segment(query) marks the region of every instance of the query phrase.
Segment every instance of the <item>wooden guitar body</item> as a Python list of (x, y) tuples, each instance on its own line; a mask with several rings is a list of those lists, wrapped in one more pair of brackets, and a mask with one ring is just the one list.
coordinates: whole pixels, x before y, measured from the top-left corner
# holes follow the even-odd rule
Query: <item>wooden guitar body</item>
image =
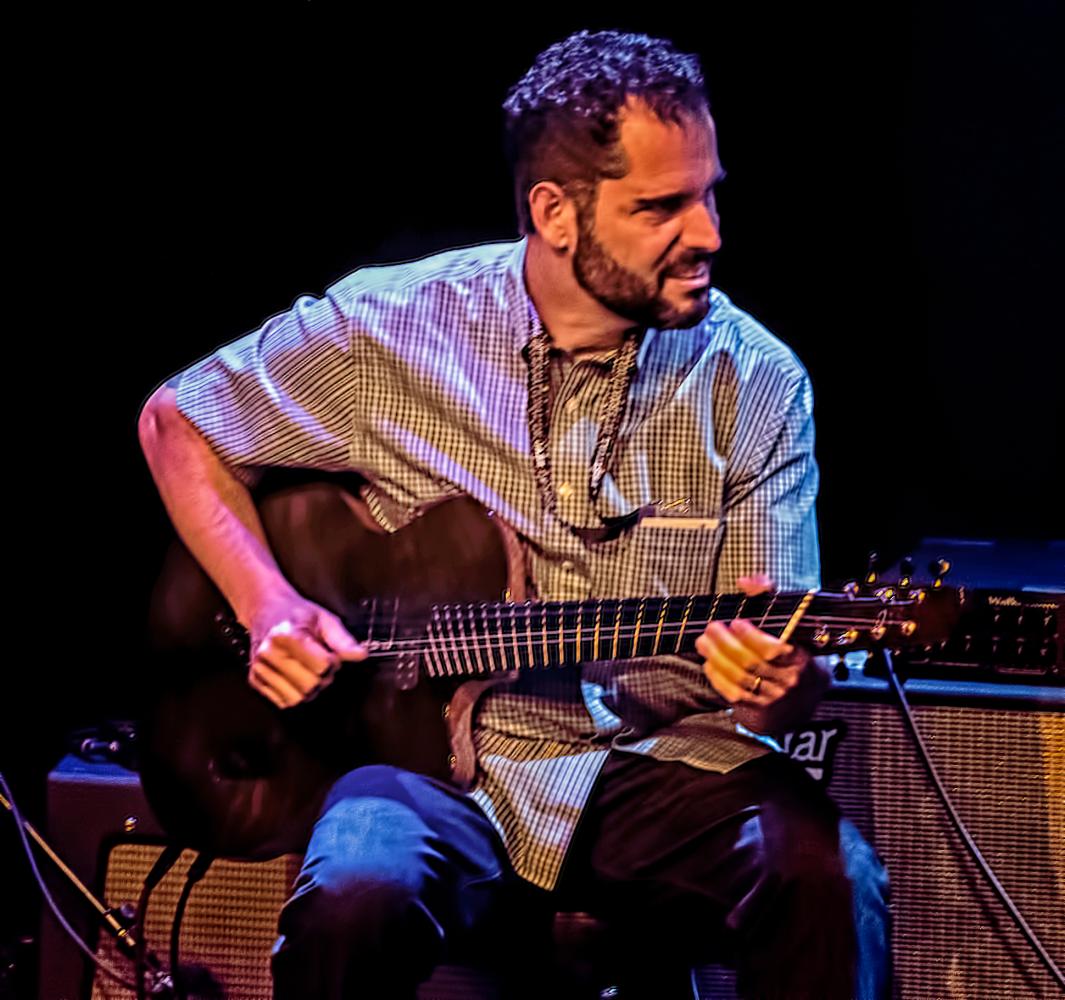
[[(416, 683), (418, 654), (344, 665), (331, 686), (312, 702), (281, 712), (248, 685), (246, 636), (233, 623), (227, 603), (186, 550), (177, 544), (169, 554), (153, 599), (151, 627), (162, 695), (141, 733), (141, 777), (149, 802), (173, 840), (217, 855), (264, 858), (302, 849), (326, 791), (335, 779), (353, 767), (376, 762), (388, 763), (448, 780), (450, 748), (445, 713), (455, 682)], [(436, 603), (500, 601), (508, 585), (507, 551), (499, 525), (475, 502), (461, 497), (430, 509), (408, 526), (390, 535), (376, 527), (353, 493), (334, 483), (320, 480), (271, 492), (258, 505), (270, 544), (285, 575), (303, 595), (350, 621), (366, 614), (365, 598), (375, 598), (387, 610), (389, 598), (403, 598), (404, 621), (424, 617)], [(391, 627), (385, 610), (377, 627)]]

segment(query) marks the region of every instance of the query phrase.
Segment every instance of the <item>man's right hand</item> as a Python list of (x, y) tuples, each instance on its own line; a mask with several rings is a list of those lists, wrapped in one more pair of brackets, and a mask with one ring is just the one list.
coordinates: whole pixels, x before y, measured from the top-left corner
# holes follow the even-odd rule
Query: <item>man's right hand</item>
[(349, 633), (337, 615), (295, 594), (269, 601), (250, 616), (251, 656), (248, 680), (252, 687), (282, 709), (310, 700), (330, 684), (336, 671), (344, 661), (362, 661), (369, 654)]

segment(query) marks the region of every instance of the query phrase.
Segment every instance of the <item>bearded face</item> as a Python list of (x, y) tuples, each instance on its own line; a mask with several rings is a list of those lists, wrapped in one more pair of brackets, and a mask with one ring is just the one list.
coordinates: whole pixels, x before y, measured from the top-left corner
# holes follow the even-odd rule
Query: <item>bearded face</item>
[(576, 207), (577, 237), (572, 259), (575, 279), (586, 292), (613, 313), (639, 325), (658, 328), (689, 328), (699, 323), (709, 311), (712, 257), (721, 246), (715, 187), (725, 175), (717, 155), (715, 129), (708, 113), (686, 116), (679, 122), (663, 121), (637, 99), (625, 107), (620, 128), (620, 145), (625, 171), (619, 176), (601, 177), (595, 186), (581, 182), (567, 189)]
[[(642, 274), (624, 267), (600, 241), (596, 232), (593, 210), (582, 208), (578, 210), (579, 236), (573, 260), (574, 274), (579, 285), (610, 311), (640, 326), (661, 329), (690, 328), (702, 321), (709, 309), (710, 267), (711, 254), (704, 252), (685, 252), (677, 259)], [(679, 281), (684, 287), (666, 289)]]

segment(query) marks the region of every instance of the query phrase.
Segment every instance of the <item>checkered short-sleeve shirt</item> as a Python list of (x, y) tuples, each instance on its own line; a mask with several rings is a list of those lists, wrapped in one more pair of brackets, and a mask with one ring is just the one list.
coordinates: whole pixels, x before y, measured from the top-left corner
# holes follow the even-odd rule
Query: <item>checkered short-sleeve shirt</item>
[[(530, 586), (544, 600), (732, 592), (740, 575), (765, 572), (785, 591), (818, 586), (819, 566), (814, 508), (818, 476), (813, 454), (812, 396), (808, 377), (792, 352), (715, 288), (707, 317), (694, 329), (644, 331), (610, 470), (594, 499), (589, 474), (610, 367), (609, 357), (578, 360), (554, 371), (549, 439), (555, 513), (544, 511), (530, 449), (528, 343), (544, 331), (523, 283), (526, 241), (452, 250), (409, 264), (358, 269), (318, 298), (305, 297), (258, 329), (185, 370), (178, 384), (178, 405), (232, 467), (294, 466), (359, 472), (373, 484), (374, 513), (386, 527), (397, 528), (420, 508), (459, 493), (468, 494), (505, 520), (522, 542)], [(553, 887), (581, 811), (610, 747), (723, 772), (768, 750), (767, 745), (736, 725), (695, 662), (672, 655), (523, 675), (517, 682), (489, 690), (480, 703), (473, 730), (479, 768), (471, 794), (499, 830), (518, 874), (544, 888)], [(652, 504), (690, 520), (683, 526), (634, 527), (607, 541), (590, 542), (567, 527), (625, 516)]]

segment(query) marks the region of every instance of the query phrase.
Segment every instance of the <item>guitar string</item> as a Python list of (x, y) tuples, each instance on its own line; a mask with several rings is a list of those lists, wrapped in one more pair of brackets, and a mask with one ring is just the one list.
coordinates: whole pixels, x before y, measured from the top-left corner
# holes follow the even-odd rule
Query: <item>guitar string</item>
[[(500, 621), (499, 632), (501, 636), (508, 625), (516, 625), (522, 633), (529, 631), (538, 637), (542, 631), (557, 637), (560, 627), (563, 635), (574, 635), (587, 628), (586, 623), (578, 623), (572, 618), (557, 618), (553, 622), (548, 618), (527, 616), (520, 619), (516, 617)], [(870, 628), (880, 625), (888, 626), (901, 624), (897, 619), (879, 621), (872, 617), (808, 616), (803, 626), (807, 631), (818, 626), (852, 626)], [(660, 635), (672, 637), (705, 629), (711, 620), (690, 619), (686, 625), (675, 623), (662, 625)], [(622, 622), (618, 631), (619, 635), (626, 638), (646, 628), (647, 622)], [(413, 635), (406, 638), (375, 642), (376, 648), (395, 647), (402, 643), (414, 641), (421, 636)], [(769, 616), (760, 623), (769, 627), (786, 624), (791, 616)], [(446, 622), (428, 622), (424, 620), (411, 620), (411, 625), (420, 632), (434, 624), (448, 626)], [(495, 623), (491, 623), (488, 629), (476, 628), (473, 634), (478, 637), (496, 636)], [(458, 649), (467, 644), (467, 640), (453, 635), (454, 648)], [(614, 624), (605, 623), (604, 630), (614, 631)], [(511, 637), (507, 635), (503, 641), (510, 641)], [(440, 634), (439, 639), (450, 638)], [(467, 624), (472, 623), (472, 619), (467, 619)]]
[[(418, 636), (381, 645), (370, 650), (371, 655), (380, 656), (406, 652), (425, 652), (432, 651), (456, 654), (483, 650), (493, 654), (499, 651), (499, 644), (493, 642), (491, 635), (478, 633), (475, 641), (460, 642), (442, 635), (436, 637)], [(538, 641), (543, 633), (553, 641), (571, 642), (575, 645), (578, 631), (575, 627), (560, 629), (542, 625), (536, 628), (522, 629), (519, 641), (524, 640), (526, 631)], [(693, 639), (703, 631), (694, 624), (690, 629), (663, 628), (659, 638), (675, 638), (688, 633)], [(824, 625), (864, 625), (867, 629), (872, 627), (868, 619), (857, 620), (819, 621), (809, 624)], [(626, 639), (636, 636), (639, 630), (633, 625), (620, 627), (618, 637)], [(766, 624), (786, 624), (787, 618), (769, 619)], [(509, 636), (504, 643), (506, 649), (514, 649)], [(660, 641), (655, 643), (656, 647), (661, 645)], [(653, 638), (648, 637), (648, 641), (654, 642)]]
[[(690, 602), (738, 607), (763, 602), (769, 611), (781, 597), (790, 597), (796, 606), (808, 596), (808, 592), (766, 592), (752, 596), (737, 594), (696, 594), (570, 599), (532, 599), (523, 601), (487, 600), (437, 602), (430, 607), (437, 610), (462, 610), (488, 608), (523, 612), (543, 607), (589, 608), (616, 606), (638, 607), (640, 603), (651, 604), (659, 600), (666, 606), (673, 602), (680, 609)], [(919, 603), (921, 598), (896, 596), (887, 601), (880, 597), (870, 596), (851, 597), (835, 592), (815, 592), (814, 599), (847, 608), (860, 607), (903, 607)], [(390, 622), (395, 611), (403, 609), (403, 597), (394, 596), (387, 599), (365, 598), (357, 600), (355, 604), (358, 613), (373, 611), (373, 616)]]
[[(515, 613), (498, 616), (498, 624), (502, 629), (513, 623), (542, 623), (552, 621), (576, 626), (578, 618), (584, 619), (588, 612), (569, 612), (545, 606), (543, 610), (527, 611), (520, 609)], [(816, 624), (886, 624), (903, 620), (896, 607), (890, 618), (885, 618), (882, 612), (864, 615), (847, 615), (840, 613), (806, 615), (806, 622)], [(444, 626), (452, 615), (463, 618), (465, 624), (477, 625), (484, 618), (475, 607), (458, 616), (453, 608), (442, 609), (439, 614), (446, 617), (417, 617), (397, 619), (397, 623), (412, 631), (419, 630), (429, 624), (436, 623)], [(731, 620), (731, 616), (726, 615), (707, 619), (700, 616), (689, 617), (683, 625), (685, 631), (697, 623), (706, 624), (715, 621), (723, 622)], [(758, 618), (760, 623), (770, 625), (788, 621), (791, 614), (781, 613)], [(642, 621), (622, 621), (622, 628), (647, 627), (649, 619), (645, 616)], [(663, 630), (679, 629), (683, 623), (678, 621), (663, 622)], [(357, 618), (352, 617), (347, 620), (359, 631), (359, 625), (365, 625)], [(617, 614), (608, 617), (616, 622)], [(601, 620), (607, 620), (608, 615), (601, 615)], [(496, 625), (489, 622), (489, 631)], [(622, 618), (629, 612), (621, 611)], [(604, 627), (614, 627), (609, 624)]]
[[(552, 616), (559, 621), (576, 623), (577, 619), (597, 610), (594, 605), (578, 611), (564, 610), (558, 605), (546, 603), (529, 608), (522, 606), (506, 606), (507, 611), (497, 617), (502, 626), (514, 623), (543, 621)], [(852, 624), (876, 624), (885, 612), (893, 617), (883, 620), (885, 625), (906, 619), (901, 616), (911, 608), (898, 604), (870, 606), (866, 615), (848, 615), (841, 613), (807, 614), (807, 623)], [(464, 607), (449, 605), (435, 607), (429, 614), (436, 616), (455, 617), (476, 625), (477, 615), (483, 616), (482, 606), (474, 605)], [(412, 630), (421, 629), (439, 617), (395, 617), (396, 626)], [(789, 621), (791, 612), (757, 616), (761, 624), (776, 624)], [(696, 622), (727, 621), (734, 617), (749, 616), (724, 614), (708, 619), (689, 617), (685, 630)], [(650, 620), (645, 616), (641, 622), (623, 622), (621, 627), (645, 627)], [(633, 613), (637, 608), (616, 608), (613, 617)], [(368, 623), (355, 616), (347, 618), (359, 632), (358, 626)], [(663, 623), (663, 629), (676, 629), (679, 622)], [(602, 621), (603, 615), (604, 608), (599, 611)]]
[[(441, 604), (432, 606), (427, 613), (471, 615), (487, 612), (495, 613), (500, 612), (507, 616), (540, 614), (545, 611), (575, 615), (591, 612), (612, 610), (624, 613), (636, 611), (640, 606), (640, 599), (623, 598), (600, 602), (586, 602), (547, 601), (516, 604), (501, 602), (476, 602), (464, 604)], [(916, 601), (885, 603), (877, 600), (846, 602), (843, 607), (872, 613), (887, 609), (897, 612), (918, 606)], [(741, 614), (741, 607), (723, 607), (720, 614), (715, 612), (712, 619), (722, 619)], [(369, 622), (378, 620), (378, 616), (361, 614), (357, 609), (349, 618), (353, 621)], [(668, 610), (670, 601), (678, 601), (673, 610), (678, 613), (686, 607), (678, 598), (661, 598), (664, 608)], [(406, 617), (397, 614), (388, 618), (388, 622), (409, 623), (425, 619)], [(742, 609), (742, 616), (750, 618), (759, 617), (759, 608)], [(845, 615), (849, 612), (832, 610), (821, 613), (827, 617)], [(774, 617), (787, 616), (792, 610), (778, 609)], [(645, 599), (644, 604), (653, 610), (655, 606)], [(773, 608), (767, 608), (763, 614), (767, 615)]]
[[(552, 620), (566, 628), (572, 626), (573, 631), (577, 631), (577, 626), (586, 627), (584, 622), (578, 623), (574, 614), (551, 611), (543, 613), (507, 616), (489, 624), (488, 633), (498, 626), (501, 631), (513, 624), (535, 626), (534, 631), (542, 629), (557, 633), (557, 624), (551, 624)], [(878, 616), (807, 615), (804, 624), (806, 628), (816, 625), (846, 625), (867, 626), (899, 624), (904, 619), (896, 618), (880, 620)], [(729, 618), (704, 619), (691, 617), (683, 627), (680, 622), (663, 623), (662, 633), (675, 635), (682, 631), (688, 631), (699, 624), (704, 628), (713, 621), (724, 622)], [(423, 618), (400, 619), (412, 631), (419, 631), (432, 624), (446, 625), (446, 622)], [(769, 626), (788, 623), (791, 615), (773, 615), (758, 619), (760, 623)], [(633, 631), (648, 627), (647, 619), (639, 623), (633, 621), (621, 623), (621, 629)], [(613, 629), (613, 622), (607, 622), (605, 615), (602, 619), (604, 629)], [(472, 616), (466, 618), (466, 624), (477, 624)], [(478, 634), (484, 634), (484, 629), (477, 629)]]

